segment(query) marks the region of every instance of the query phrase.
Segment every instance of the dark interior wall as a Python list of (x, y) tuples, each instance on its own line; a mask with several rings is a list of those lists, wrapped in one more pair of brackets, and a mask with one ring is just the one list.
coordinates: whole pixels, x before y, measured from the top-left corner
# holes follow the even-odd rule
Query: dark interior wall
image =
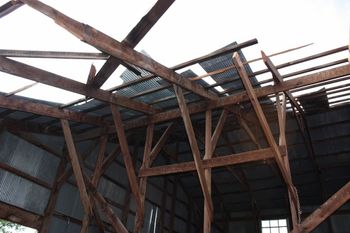
[[(0, 201), (12, 205), (16, 206), (39, 215), (43, 216), (51, 194), (50, 189), (54, 183), (60, 161), (59, 158), (11, 133), (4, 131), (0, 133), (0, 162), (47, 183), (49, 187), (44, 187), (24, 178), (0, 168)], [(198, 232), (198, 222), (196, 212), (176, 176), (152, 177), (148, 181), (145, 205), (145, 221), (142, 233), (165, 232)], [(115, 160), (108, 168), (99, 183), (98, 189), (105, 198), (110, 201), (112, 208), (120, 219), (125, 220), (125, 224), (129, 231), (133, 230), (135, 218), (135, 200), (130, 195), (130, 190), (122, 157), (120, 153)], [(50, 226), (49, 232), (56, 233), (80, 232), (80, 225), (84, 214), (74, 177), (72, 176), (63, 185), (59, 191), (54, 213)], [(76, 144), (77, 152), (83, 156), (87, 156), (85, 163), (85, 174), (92, 175), (98, 151), (98, 146), (94, 146), (95, 142), (90, 141)], [(34, 135), (35, 139), (62, 153), (64, 146), (63, 138), (39, 135)], [(130, 145), (130, 150), (135, 159), (135, 166), (140, 168), (143, 150), (142, 145), (138, 148)], [(106, 154), (110, 153), (116, 145), (110, 142), (107, 146)], [(98, 232), (94, 222), (88, 232)], [(124, 206), (129, 206), (128, 214), (123, 214)], [(108, 223), (106, 218), (102, 213), (101, 218)]]

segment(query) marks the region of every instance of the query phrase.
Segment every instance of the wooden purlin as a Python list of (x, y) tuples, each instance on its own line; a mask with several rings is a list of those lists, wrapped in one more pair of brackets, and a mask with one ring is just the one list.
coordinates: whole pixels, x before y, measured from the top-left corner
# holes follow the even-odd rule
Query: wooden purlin
[(19, 1), (16, 1), (12, 0), (8, 2), (1, 6), (0, 7), (0, 18), (1, 18), (9, 14), (23, 5), (23, 3)]
[[(126, 44), (132, 48), (135, 48), (136, 46), (156, 23), (172, 4), (176, 0), (158, 0), (154, 6), (151, 9), (138, 23), (129, 33), (125, 39), (120, 43)], [(118, 67), (121, 63), (120, 60), (115, 58), (111, 56), (103, 66), (97, 74), (95, 80), (90, 84), (97, 88), (101, 87), (104, 83)]]
[(105, 34), (90, 26), (79, 22), (65, 15), (53, 8), (37, 0), (20, 0), (24, 3), (51, 18), (59, 25), (81, 40), (91, 45), (100, 50), (126, 62), (132, 64), (158, 76), (170, 82), (178, 85), (204, 98), (214, 100), (218, 98), (216, 94), (210, 91), (205, 90), (202, 86), (192, 82), (184, 77), (149, 57), (141, 53), (136, 51), (129, 46), (121, 43)]

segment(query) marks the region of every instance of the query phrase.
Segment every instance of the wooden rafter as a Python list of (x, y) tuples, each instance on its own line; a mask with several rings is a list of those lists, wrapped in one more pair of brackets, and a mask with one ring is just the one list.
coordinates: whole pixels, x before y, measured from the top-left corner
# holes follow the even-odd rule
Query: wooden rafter
[[(159, 0), (151, 9), (138, 23), (129, 33), (125, 39), (121, 43), (129, 46), (134, 49), (136, 46), (148, 32), (156, 23), (172, 4), (176, 0)], [(115, 57), (111, 56), (103, 66), (97, 74), (94, 80), (91, 85), (97, 88), (101, 87), (104, 83), (118, 67), (121, 63), (121, 60), (115, 58)]]
[(123, 106), (123, 107), (151, 114), (151, 113), (155, 113), (155, 109), (148, 105), (140, 102), (135, 101), (123, 96), (117, 95), (113, 93), (99, 89), (95, 89), (77, 81), (67, 78), (61, 76), (29, 65), (0, 56), (0, 71), (1, 71), (24, 78), (51, 86), (59, 88), (86, 96), (92, 97), (105, 102)]
[[(183, 119), (189, 142), (194, 160), (194, 162), (199, 179), (205, 200), (207, 204), (206, 208), (207, 206), (208, 213), (212, 213), (213, 209), (212, 200), (210, 195), (209, 190), (205, 177), (204, 171), (203, 164), (198, 146), (192, 123), (190, 117), (190, 116), (184, 96), (181, 88), (175, 85), (174, 84), (174, 88), (177, 98), (179, 107), (182, 114)], [(212, 220), (212, 216), (210, 216), (211, 221)]]
[(248, 76), (242, 63), (239, 57), (238, 53), (235, 53), (233, 57), (233, 62), (235, 65), (239, 75), (247, 92), (248, 96), (256, 114), (267, 141), (273, 151), (275, 156), (275, 160), (278, 166), (284, 180), (287, 186), (289, 193), (290, 193), (295, 207), (297, 207), (297, 195), (293, 186), (293, 183), (290, 175), (286, 169), (283, 161), (282, 156), (274, 138), (267, 120), (256, 95), (253, 88)]
[(201, 86), (186, 79), (172, 70), (157, 62), (151, 58), (141, 53), (136, 51), (129, 46), (121, 43), (105, 34), (90, 26), (79, 22), (65, 15), (53, 8), (37, 0), (20, 0), (24, 3), (53, 19), (56, 23), (83, 41), (95, 47), (100, 50), (124, 61), (139, 67), (163, 78), (171, 83), (176, 84), (205, 98), (214, 100), (218, 98), (217, 95), (212, 92), (206, 90)]

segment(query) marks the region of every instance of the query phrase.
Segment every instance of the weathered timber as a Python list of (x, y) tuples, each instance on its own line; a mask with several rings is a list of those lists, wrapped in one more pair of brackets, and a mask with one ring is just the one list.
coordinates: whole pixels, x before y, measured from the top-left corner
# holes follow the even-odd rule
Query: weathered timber
[(90, 116), (90, 115), (65, 109), (60, 109), (56, 107), (27, 100), (27, 99), (15, 96), (9, 97), (0, 96), (0, 107), (15, 110), (51, 117), (75, 121), (95, 125), (104, 126), (108, 125), (106, 121), (99, 117)]
[[(222, 131), (226, 121), (228, 115), (228, 111), (225, 109), (224, 108), (221, 114), (217, 124), (214, 132), (212, 136), (211, 137), (210, 141), (211, 149), (212, 150), (211, 154), (214, 153), (216, 146)], [(205, 152), (208, 153), (210, 152)], [(207, 145), (207, 142), (206, 143)]]
[(71, 164), (72, 166), (73, 172), (75, 176), (80, 196), (81, 201), (86, 215), (90, 216), (92, 215), (92, 208), (84, 181), (83, 172), (80, 165), (77, 153), (75, 147), (74, 142), (69, 125), (69, 122), (66, 120), (61, 120), (61, 123), (64, 134), (65, 139)]
[(147, 113), (155, 113), (155, 109), (152, 107), (146, 104), (132, 100), (126, 97), (114, 94), (100, 89), (96, 89), (84, 84), (74, 80), (67, 78), (61, 76), (38, 68), (0, 56), (0, 71), (1, 71), (24, 78), (51, 86), (59, 88), (86, 96), (89, 96), (108, 103), (112, 103), (118, 105), (131, 109)]
[[(129, 33), (126, 38), (121, 43), (126, 44), (132, 48), (134, 48), (142, 39), (148, 32), (156, 23), (172, 4), (176, 0), (159, 0), (151, 9), (138, 23)], [(118, 67), (121, 63), (121, 60), (115, 58), (115, 57), (111, 56), (96, 75), (96, 78), (92, 84), (92, 86), (97, 87), (101, 87), (104, 83)]]
[(282, 155), (279, 150), (271, 130), (264, 113), (258, 100), (251, 83), (243, 65), (239, 57), (238, 53), (233, 54), (233, 62), (235, 65), (239, 75), (246, 90), (251, 103), (258, 119), (267, 141), (274, 153), (276, 162), (288, 189), (291, 194), (292, 199), (296, 208), (297, 206), (297, 195), (293, 186), (293, 182), (292, 181), (291, 176), (289, 176), (282, 159)]
[[(205, 152), (204, 159), (211, 159), (213, 155), (212, 134), (212, 114), (211, 110), (207, 110), (205, 114)], [(204, 205), (204, 212), (203, 229), (203, 233), (210, 233), (211, 231), (211, 216), (214, 214), (209, 212), (209, 210), (207, 202), (205, 200)], [(204, 172), (205, 178), (207, 184), (208, 190), (211, 199), (212, 188), (211, 175), (211, 168), (207, 168)], [(224, 110), (223, 114), (221, 116), (227, 111)], [(220, 119), (219, 121), (218, 126), (220, 123)], [(222, 117), (219, 118), (221, 119)]]
[(25, 50), (14, 50), (0, 49), (0, 56), (9, 57), (40, 58), (44, 58), (65, 59), (78, 59), (99, 60), (106, 60), (109, 56), (109, 55), (102, 53), (97, 53), (77, 52), (73, 52), (51, 51), (47, 51)]
[(14, 0), (10, 1), (6, 3), (0, 7), (0, 18), (1, 18), (9, 14), (23, 5), (23, 3), (19, 1), (12, 1)]
[[(252, 151), (235, 154), (217, 157), (210, 159), (202, 161), (204, 169), (208, 168), (212, 168), (221, 167), (239, 164), (257, 161), (262, 160), (272, 159), (274, 156), (271, 148), (266, 148), (268, 149), (263, 149)], [(139, 177), (148, 176), (157, 176), (176, 173), (180, 173), (196, 171), (195, 162), (184, 162), (182, 163), (178, 163), (170, 165), (165, 165), (156, 167), (152, 167), (148, 169), (141, 169), (139, 173)], [(284, 154), (284, 147), (280, 147), (281, 153)]]
[(118, 109), (115, 105), (111, 105), (111, 109), (114, 121), (119, 143), (123, 157), (128, 177), (132, 193), (133, 193), (135, 200), (137, 209), (141, 209), (141, 196), (137, 179), (133, 163), (130, 152), (128, 147), (128, 143), (126, 138), (124, 129), (123, 124), (120, 113)]
[(53, 19), (56, 23), (68, 31), (81, 40), (91, 45), (100, 50), (124, 61), (139, 67), (152, 73), (172, 83), (176, 84), (205, 98), (214, 100), (218, 98), (217, 95), (212, 92), (206, 90), (201, 86), (186, 79), (172, 70), (157, 62), (151, 58), (141, 53), (136, 51), (129, 46), (121, 43), (105, 34), (90, 26), (79, 22), (65, 15), (53, 8), (37, 0), (20, 0), (24, 3)]
[[(201, 186), (203, 192), (204, 198), (207, 204), (206, 208), (207, 206), (208, 213), (212, 213), (213, 211), (213, 206), (211, 198), (205, 177), (204, 170), (200, 153), (195, 134), (188, 109), (183, 93), (181, 88), (175, 85), (174, 84), (174, 89), (176, 94), (178, 103), (182, 116), (189, 142), (192, 152), (196, 169)], [(212, 219), (212, 216), (210, 216), (210, 219)]]
[(294, 230), (290, 233), (299, 233), (297, 232), (306, 233), (310, 232), (313, 230), (327, 218), (343, 205), (345, 203), (350, 199), (350, 182), (349, 182), (345, 185), (339, 190), (334, 194), (324, 203), (310, 215), (300, 224), (299, 229), (292, 229)]
[[(255, 88), (254, 93), (258, 98), (284, 91), (302, 87), (342, 77), (350, 74), (350, 65), (344, 65), (342, 66), (310, 74), (293, 79), (285, 81), (282, 83), (270, 86)], [(199, 102), (194, 104), (189, 104), (188, 109), (190, 114), (194, 114), (204, 112), (209, 109), (214, 109), (244, 102), (249, 100), (246, 90), (238, 93), (226, 97), (222, 97), (218, 100), (207, 103), (203, 102)], [(149, 117), (141, 117), (125, 122), (125, 129), (137, 128), (145, 126), (150, 123), (158, 123), (173, 120), (181, 117), (181, 113), (179, 109), (174, 109), (155, 114)], [(79, 136), (85, 139), (97, 137), (101, 134), (101, 129), (92, 130)], [(115, 131), (113, 127), (109, 127), (108, 133), (114, 133)]]

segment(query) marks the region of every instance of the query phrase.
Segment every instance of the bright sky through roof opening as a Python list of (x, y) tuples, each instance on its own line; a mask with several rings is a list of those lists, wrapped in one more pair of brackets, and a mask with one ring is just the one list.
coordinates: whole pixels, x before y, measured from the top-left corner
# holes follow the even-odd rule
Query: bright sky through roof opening
[[(259, 40), (258, 44), (242, 50), (248, 60), (260, 57), (260, 50), (264, 50), (268, 54), (314, 42), (312, 46), (271, 58), (276, 65), (281, 63), (345, 45), (349, 43), (350, 1), (346, 0), (329, 0), (310, 1), (300, 0), (288, 1), (275, 0), (267, 1), (249, 0), (241, 1), (223, 0), (219, 1), (199, 0), (177, 0), (169, 9), (139, 44), (135, 49), (139, 51), (144, 50), (155, 60), (169, 67), (190, 59), (206, 54), (235, 41), (239, 43), (255, 38)], [(0, 49), (46, 50), (59, 51), (98, 52), (96, 49), (82, 42), (56, 24), (52, 20), (27, 6), (23, 6), (12, 13), (0, 19)], [(88, 24), (118, 40), (122, 41), (128, 33), (156, 2), (155, 0), (146, 0), (110, 1), (104, 0), (94, 1), (42, 0), (47, 4), (78, 21)], [(98, 71), (105, 61), (79, 60), (38, 59), (15, 59), (84, 83), (85, 83), (92, 63)], [(83, 97), (77, 94), (44, 85), (38, 84), (27, 90), (19, 93), (19, 95), (47, 100), (60, 103), (67, 103)], [(0, 92), (8, 93), (31, 83), (27, 80), (6, 74), (0, 72)], [(125, 70), (121, 66), (101, 88), (106, 89), (121, 84), (120, 74)], [(251, 63), (252, 71), (266, 67), (262, 62)], [(269, 73), (256, 78), (261, 81), (272, 76)], [(347, 57), (346, 52), (332, 56), (333, 61), (335, 56)], [(290, 72), (289, 68), (280, 70), (282, 74)], [(1, 6), (9, 0), (0, 0)], [(293, 66), (294, 70), (301, 67)], [(217, 91), (223, 91), (218, 87)]]

